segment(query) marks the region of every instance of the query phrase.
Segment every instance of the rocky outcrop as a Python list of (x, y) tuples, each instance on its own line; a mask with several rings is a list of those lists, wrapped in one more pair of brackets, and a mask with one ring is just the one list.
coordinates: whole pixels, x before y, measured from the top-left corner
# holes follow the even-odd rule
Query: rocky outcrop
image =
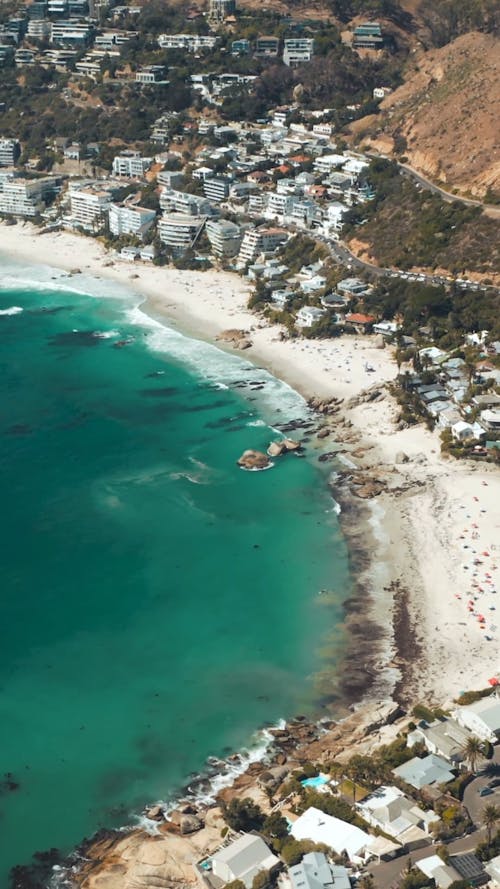
[(249, 332), (245, 330), (235, 329), (228, 329), (221, 332), (216, 338), (218, 340), (226, 343), (240, 350), (245, 350), (249, 348), (253, 345), (252, 341), (248, 335)]
[(327, 414), (334, 414), (338, 412), (343, 401), (343, 399), (334, 397), (327, 399), (323, 399), (317, 396), (316, 396), (308, 400), (308, 406), (318, 413)]
[(264, 453), (256, 450), (249, 449), (244, 451), (240, 458), (238, 459), (237, 464), (242, 468), (248, 470), (261, 470), (269, 468), (272, 464), (268, 456)]
[(277, 457), (287, 452), (300, 450), (302, 446), (300, 442), (294, 440), (289, 438), (287, 438), (280, 440), (271, 442), (267, 450), (267, 454), (271, 457)]

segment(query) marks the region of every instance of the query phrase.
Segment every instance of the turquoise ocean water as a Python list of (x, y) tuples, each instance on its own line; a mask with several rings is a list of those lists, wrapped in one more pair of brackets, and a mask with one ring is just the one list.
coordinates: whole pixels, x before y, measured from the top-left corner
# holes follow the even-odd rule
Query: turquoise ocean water
[[(2, 519), (0, 689), (0, 776), (10, 772), (19, 789), (0, 792), (0, 887), (8, 886), (8, 868), (51, 846), (66, 850), (99, 827), (130, 823), (145, 802), (168, 798), (203, 766), (209, 754), (220, 756), (251, 743), (253, 731), (266, 723), (312, 708), (314, 674), (321, 666), (320, 648), (326, 644), (335, 662), (335, 626), (342, 621), (341, 599), (348, 591), (347, 557), (332, 502), (316, 461), (289, 456), (268, 472), (250, 473), (239, 470), (234, 461), (246, 447), (265, 448), (274, 434), (269, 426), (304, 414), (305, 406), (298, 394), (248, 363), (151, 321), (138, 309), (139, 299), (105, 282), (70, 278), (46, 268), (24, 268), (0, 257), (0, 408)], [(322, 608), (319, 590), (338, 589), (338, 602)]]

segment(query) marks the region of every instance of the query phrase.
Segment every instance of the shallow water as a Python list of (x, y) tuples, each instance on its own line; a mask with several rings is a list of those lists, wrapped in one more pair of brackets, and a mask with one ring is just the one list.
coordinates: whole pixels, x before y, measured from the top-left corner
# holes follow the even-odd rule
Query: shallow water
[[(49, 275), (49, 269), (28, 269), (5, 262), (0, 267), (0, 410), (2, 510), (2, 644), (0, 648), (0, 772), (11, 772), (20, 789), (0, 794), (0, 886), (7, 885), (8, 868), (28, 861), (33, 852), (54, 846), (66, 850), (101, 825), (126, 824), (145, 802), (170, 797), (211, 754), (221, 755), (248, 743), (257, 727), (314, 706), (313, 676), (328, 635), (332, 663), (342, 638), (329, 633), (342, 619), (341, 599), (348, 593), (347, 557), (331, 499), (315, 461), (290, 455), (266, 473), (246, 473), (236, 468), (236, 459), (246, 447), (265, 448), (274, 433), (268, 427), (305, 413), (301, 397), (260, 369), (147, 319), (132, 296), (113, 290), (112, 285)], [(325, 588), (338, 590), (338, 601), (324, 606), (317, 592)]]

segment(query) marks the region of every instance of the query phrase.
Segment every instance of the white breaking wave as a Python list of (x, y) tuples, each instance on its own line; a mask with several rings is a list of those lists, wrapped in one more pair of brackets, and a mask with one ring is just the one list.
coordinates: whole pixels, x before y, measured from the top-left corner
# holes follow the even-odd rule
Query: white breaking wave
[(5, 315), (7, 316), (16, 315), (23, 312), (23, 308), (19, 306), (12, 306), (8, 308), (3, 310), (0, 310), (0, 315)]
[[(284, 418), (303, 416), (308, 408), (304, 398), (286, 383), (274, 377), (267, 371), (249, 364), (248, 361), (226, 352), (212, 344), (189, 337), (149, 316), (138, 305), (126, 310), (126, 316), (129, 322), (148, 331), (146, 344), (152, 351), (165, 353), (184, 364), (214, 386), (230, 388), (236, 384), (244, 384), (241, 388), (242, 395), (252, 395), (252, 383), (258, 382), (264, 386), (255, 393), (259, 401), (259, 408), (272, 411), (272, 418), (275, 423), (279, 420), (276, 414), (282, 413)], [(262, 421), (253, 421), (254, 425), (268, 425)]]

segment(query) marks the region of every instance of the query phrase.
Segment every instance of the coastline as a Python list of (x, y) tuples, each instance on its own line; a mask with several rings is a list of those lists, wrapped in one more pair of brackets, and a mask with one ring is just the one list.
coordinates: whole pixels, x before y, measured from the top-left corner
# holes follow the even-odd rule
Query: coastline
[[(397, 429), (397, 406), (385, 387), (395, 376), (396, 368), (389, 349), (376, 350), (372, 338), (351, 337), (336, 341), (280, 340), (278, 327), (264, 324), (246, 309), (247, 287), (236, 275), (214, 271), (199, 273), (124, 264), (109, 265), (110, 258), (98, 243), (90, 239), (61, 233), (40, 236), (30, 225), (8, 227), (0, 225), (0, 249), (13, 259), (42, 264), (70, 272), (78, 265), (84, 277), (110, 280), (143, 296), (139, 311), (211, 343), (225, 328), (247, 329), (253, 344), (244, 357), (257, 366), (261, 365), (307, 398), (323, 399), (315, 425), (327, 434), (309, 445), (320, 457), (330, 450), (345, 460), (345, 467), (332, 482), (332, 495), (341, 506), (340, 523), (349, 548), (353, 584), (345, 602), (346, 616), (343, 628), (349, 640), (340, 672), (342, 698), (357, 701), (353, 721), (372, 724), (378, 701), (390, 698), (408, 707), (420, 700), (444, 706), (464, 688), (481, 687), (500, 669), (495, 643), (489, 644), (466, 610), (466, 597), (461, 591), (466, 570), (463, 546), (471, 547), (471, 526), (478, 525), (476, 549), (494, 554), (495, 540), (499, 539), (498, 474), (494, 467), (461, 463), (440, 457), (438, 438), (421, 427)], [(85, 854), (110, 856), (111, 865), (124, 835), (140, 843), (158, 835), (158, 824), (142, 821), (137, 829), (105, 833), (105, 848), (99, 846), (101, 834), (84, 847)], [(306, 757), (332, 754), (338, 747), (350, 750), (347, 731), (350, 716), (326, 739), (311, 735)], [(234, 784), (233, 794), (254, 787), (256, 775), (266, 764), (254, 762)], [(175, 839), (165, 825), (169, 843), (168, 861), (176, 859)], [(78, 286), (77, 272), (58, 280), (59, 285)], [(191, 866), (201, 850), (195, 842), (189, 861)], [(294, 746), (288, 753), (293, 759), (300, 754)], [(210, 834), (207, 848), (221, 835)], [(186, 867), (186, 850), (177, 852)], [(223, 350), (242, 355), (223, 342)], [(83, 871), (78, 884), (88, 886)], [(367, 364), (376, 368), (374, 375), (366, 371)]]
[[(385, 673), (397, 687), (400, 701), (407, 703), (421, 699), (442, 703), (455, 697), (464, 687), (481, 687), (500, 667), (495, 641), (489, 646), (477, 624), (467, 611), (464, 584), (475, 571), (482, 582), (485, 568), (466, 564), (463, 547), (489, 552), (494, 576), (500, 564), (500, 546), (495, 550), (495, 541), (500, 539), (499, 479), (496, 467), (441, 457), (438, 436), (420, 426), (398, 429), (396, 403), (385, 388), (397, 374), (390, 348), (376, 349), (373, 337), (345, 337), (333, 341), (281, 340), (279, 327), (261, 321), (246, 308), (249, 287), (235, 274), (220, 271), (188, 272), (115, 261), (100, 243), (88, 237), (60, 232), (39, 235), (36, 228), (27, 223), (14, 226), (0, 225), (0, 250), (15, 260), (41, 264), (75, 273), (68, 283), (77, 282), (76, 267), (86, 276), (113, 281), (145, 297), (139, 309), (155, 320), (167, 322), (191, 336), (211, 342), (229, 327), (247, 331), (252, 344), (243, 357), (263, 367), (308, 399), (333, 399), (336, 403), (318, 416), (326, 437), (317, 443), (319, 457), (331, 441), (348, 466), (335, 484), (335, 499), (344, 502), (340, 520), (349, 545), (356, 583), (348, 602), (346, 624), (357, 646), (366, 643), (367, 666), (358, 684), (361, 699), (364, 682)], [(483, 584), (481, 609), (496, 608), (494, 593)], [(374, 495), (358, 500), (360, 481), (375, 483)], [(356, 615), (371, 618), (364, 641)], [(393, 625), (401, 626), (403, 608), (405, 632), (395, 639)], [(218, 348), (243, 356), (226, 342), (217, 342)], [(476, 524), (477, 545), (464, 540)], [(371, 598), (371, 615), (366, 614), (366, 595)], [(346, 670), (352, 662), (351, 649), (346, 654)], [(396, 588), (407, 591), (404, 596), (394, 597)], [(489, 622), (496, 627), (492, 610)], [(386, 658), (380, 657), (381, 642)], [(418, 648), (418, 664), (413, 661)]]

